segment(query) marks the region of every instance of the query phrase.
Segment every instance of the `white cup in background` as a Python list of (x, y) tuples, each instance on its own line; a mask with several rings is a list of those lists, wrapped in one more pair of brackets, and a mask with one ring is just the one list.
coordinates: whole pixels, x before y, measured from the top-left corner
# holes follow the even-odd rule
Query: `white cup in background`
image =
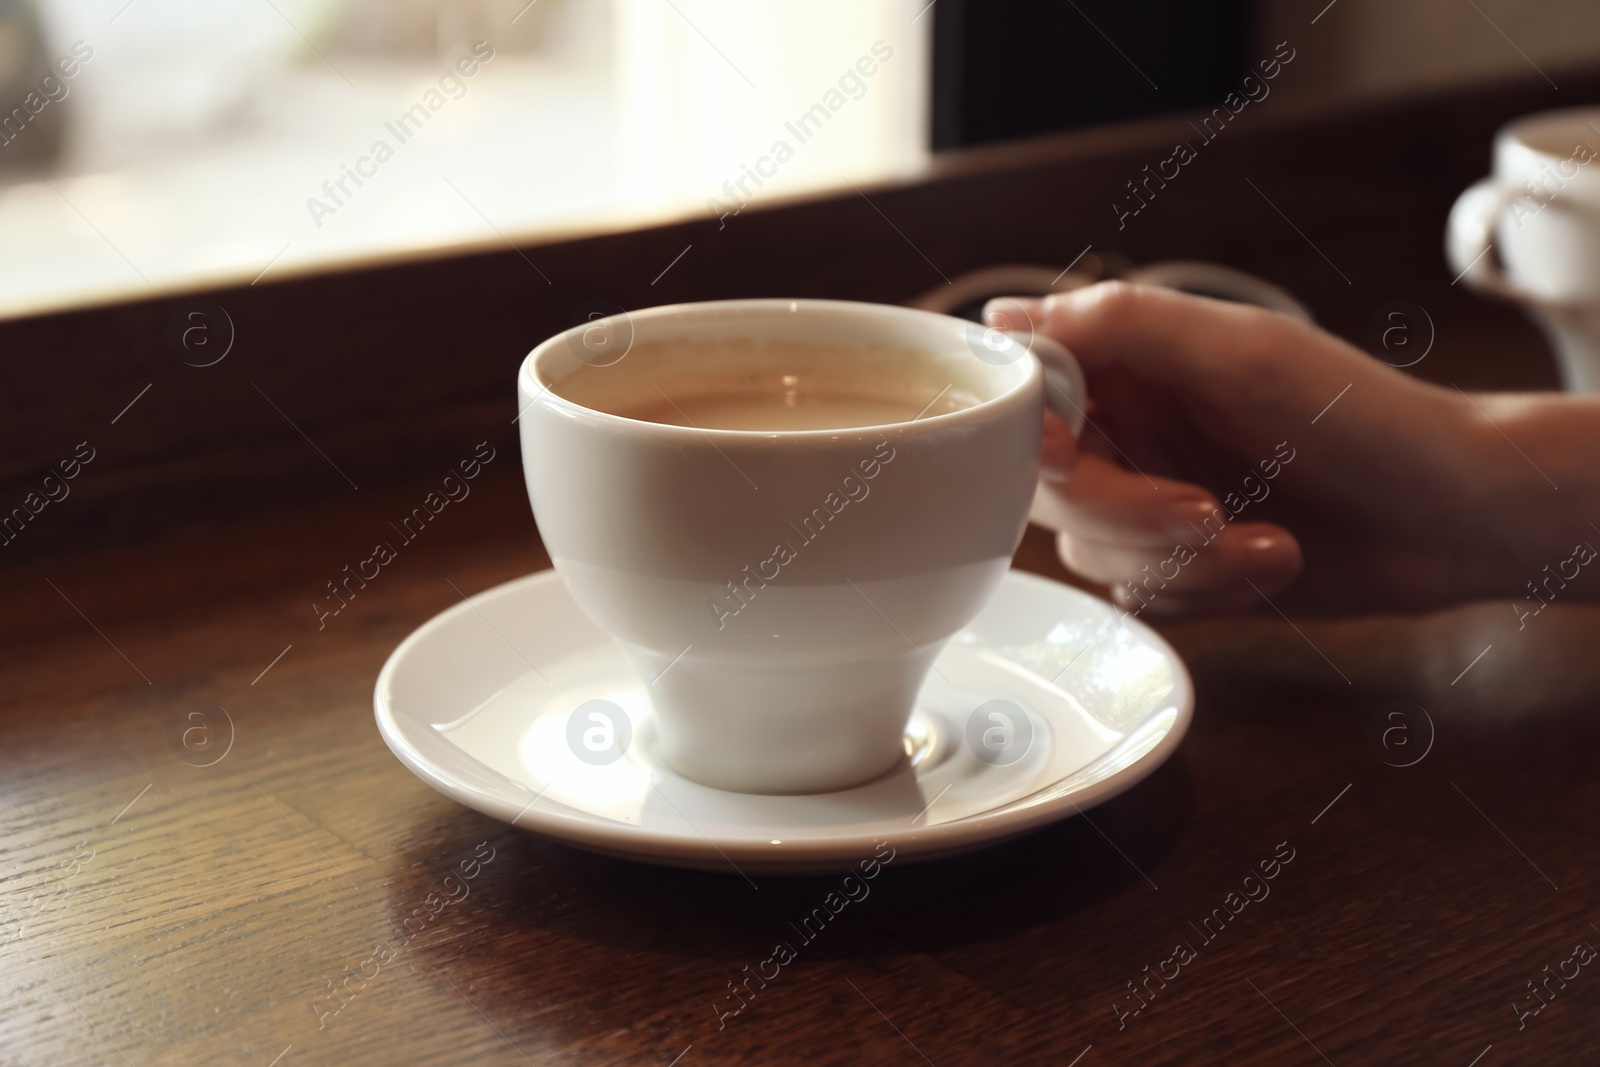
[(1600, 390), (1600, 109), (1584, 108), (1539, 113), (1514, 121), (1499, 132), (1494, 143), (1493, 175), (1467, 189), (1452, 207), (1445, 246), (1451, 267), (1465, 283), (1482, 292), (1519, 303), (1547, 333), (1555, 351), (1564, 388), (1581, 392)]

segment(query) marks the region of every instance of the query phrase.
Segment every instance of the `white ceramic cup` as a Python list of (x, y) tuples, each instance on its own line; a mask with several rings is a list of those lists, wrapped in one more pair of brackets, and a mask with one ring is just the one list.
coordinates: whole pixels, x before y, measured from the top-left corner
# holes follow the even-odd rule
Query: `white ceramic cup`
[(1445, 251), (1460, 279), (1478, 290), (1520, 303), (1551, 339), (1565, 388), (1572, 391), (1600, 391), (1600, 108), (1549, 111), (1519, 119), (1500, 130), (1494, 143), (1494, 174), (1466, 190), (1451, 209)]
[[(619, 642), (647, 687), (655, 710), (656, 754), (677, 772), (711, 787), (754, 793), (813, 793), (847, 788), (874, 779), (905, 758), (902, 737), (918, 691), (945, 642), (975, 616), (1005, 572), (1024, 529), (1038, 473), (1042, 411), (1047, 402), (1077, 433), (1085, 400), (1082, 373), (1067, 350), (1045, 338), (1000, 333), (957, 318), (892, 306), (817, 300), (738, 300), (650, 308), (579, 325), (538, 345), (518, 374), (521, 438), (528, 491), (544, 544), (581, 610)], [(959, 382), (982, 402), (958, 410), (880, 426), (765, 432), (696, 428), (635, 420), (581, 405), (561, 395), (563, 380), (590, 366), (622, 397), (737, 373), (786, 373), (781, 350), (752, 345), (732, 366), (726, 348), (711, 346), (669, 364), (633, 350), (644, 341), (729, 339), (913, 350), (926, 382)]]

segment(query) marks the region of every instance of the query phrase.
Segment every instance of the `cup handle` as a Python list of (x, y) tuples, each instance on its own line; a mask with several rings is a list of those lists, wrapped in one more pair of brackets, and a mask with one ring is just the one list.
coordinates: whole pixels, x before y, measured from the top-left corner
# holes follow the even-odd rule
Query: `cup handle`
[(1497, 227), (1507, 205), (1522, 194), (1501, 187), (1492, 179), (1483, 179), (1464, 191), (1452, 207), (1447, 226), (1446, 253), (1452, 269), (1458, 272), (1458, 279), (1479, 290), (1510, 299), (1520, 299), (1524, 296), (1506, 278), (1492, 249)]
[(1084, 375), (1074, 356), (1061, 343), (1034, 333), (1028, 340), (1028, 347), (1039, 359), (1043, 367), (1045, 401), (1048, 408), (1067, 425), (1075, 438), (1080, 437), (1086, 419), (1087, 391)]

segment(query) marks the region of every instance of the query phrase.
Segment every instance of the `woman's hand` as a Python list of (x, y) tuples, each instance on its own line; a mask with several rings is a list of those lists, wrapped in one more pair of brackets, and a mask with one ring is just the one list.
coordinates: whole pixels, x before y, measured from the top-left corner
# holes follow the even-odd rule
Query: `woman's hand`
[[(1084, 368), (1091, 402), (1088, 427), (1078, 443), (1053, 419), (1045, 437), (1045, 478), (1059, 496), (1067, 519), (1057, 547), (1066, 566), (1106, 585), (1124, 610), (1155, 615), (1261, 607), (1264, 602), (1318, 612), (1430, 609), (1473, 596), (1524, 596), (1523, 581), (1538, 578), (1541, 552), (1563, 560), (1584, 531), (1599, 546), (1600, 534), (1555, 502), (1547, 479), (1503, 437), (1507, 424), (1521, 422), (1530, 449), (1542, 447), (1550, 464), (1571, 471), (1576, 443), (1548, 440), (1526, 408), (1531, 402), (1572, 409), (1574, 398), (1475, 398), (1411, 378), (1314, 327), (1262, 309), (1112, 281), (1041, 300), (1015, 298), (992, 302), (985, 314), (992, 326), (1040, 332), (1068, 346)], [(1587, 434), (1585, 449), (1600, 448), (1600, 407), (1587, 403), (1560, 416)], [(1596, 505), (1596, 476), (1590, 469), (1566, 503)], [(1588, 451), (1587, 468), (1600, 468), (1600, 451)], [(1532, 509), (1525, 517), (1505, 514), (1506, 508)]]

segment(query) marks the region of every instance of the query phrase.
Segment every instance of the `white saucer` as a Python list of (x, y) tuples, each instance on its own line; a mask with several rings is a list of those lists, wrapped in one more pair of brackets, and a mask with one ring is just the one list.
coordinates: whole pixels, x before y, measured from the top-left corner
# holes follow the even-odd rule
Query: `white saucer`
[[(742, 875), (826, 873), (854, 866), (887, 840), (898, 863), (944, 856), (998, 842), (1079, 812), (1126, 790), (1159, 766), (1180, 743), (1192, 716), (1192, 684), (1177, 654), (1149, 628), (1075, 588), (1026, 573), (1010, 571), (981, 613), (937, 658), (908, 728), (906, 763), (878, 780), (844, 792), (797, 796), (745, 795), (716, 790), (682, 778), (653, 759), (653, 722), (646, 691), (613, 642), (580, 613), (556, 572), (546, 571), (487, 590), (429, 620), (397, 647), (377, 678), (375, 705), (379, 732), (400, 760), (435, 789), (482, 813), (587, 850), (642, 861)], [(583, 761), (568, 744), (569, 718), (578, 706), (597, 698), (619, 705), (633, 724), (626, 753), (604, 766)], [(1004, 767), (978, 758), (982, 740), (968, 741), (969, 723), (980, 706), (998, 699), (1025, 710), (1013, 736), (1033, 732), (1025, 752)]]

